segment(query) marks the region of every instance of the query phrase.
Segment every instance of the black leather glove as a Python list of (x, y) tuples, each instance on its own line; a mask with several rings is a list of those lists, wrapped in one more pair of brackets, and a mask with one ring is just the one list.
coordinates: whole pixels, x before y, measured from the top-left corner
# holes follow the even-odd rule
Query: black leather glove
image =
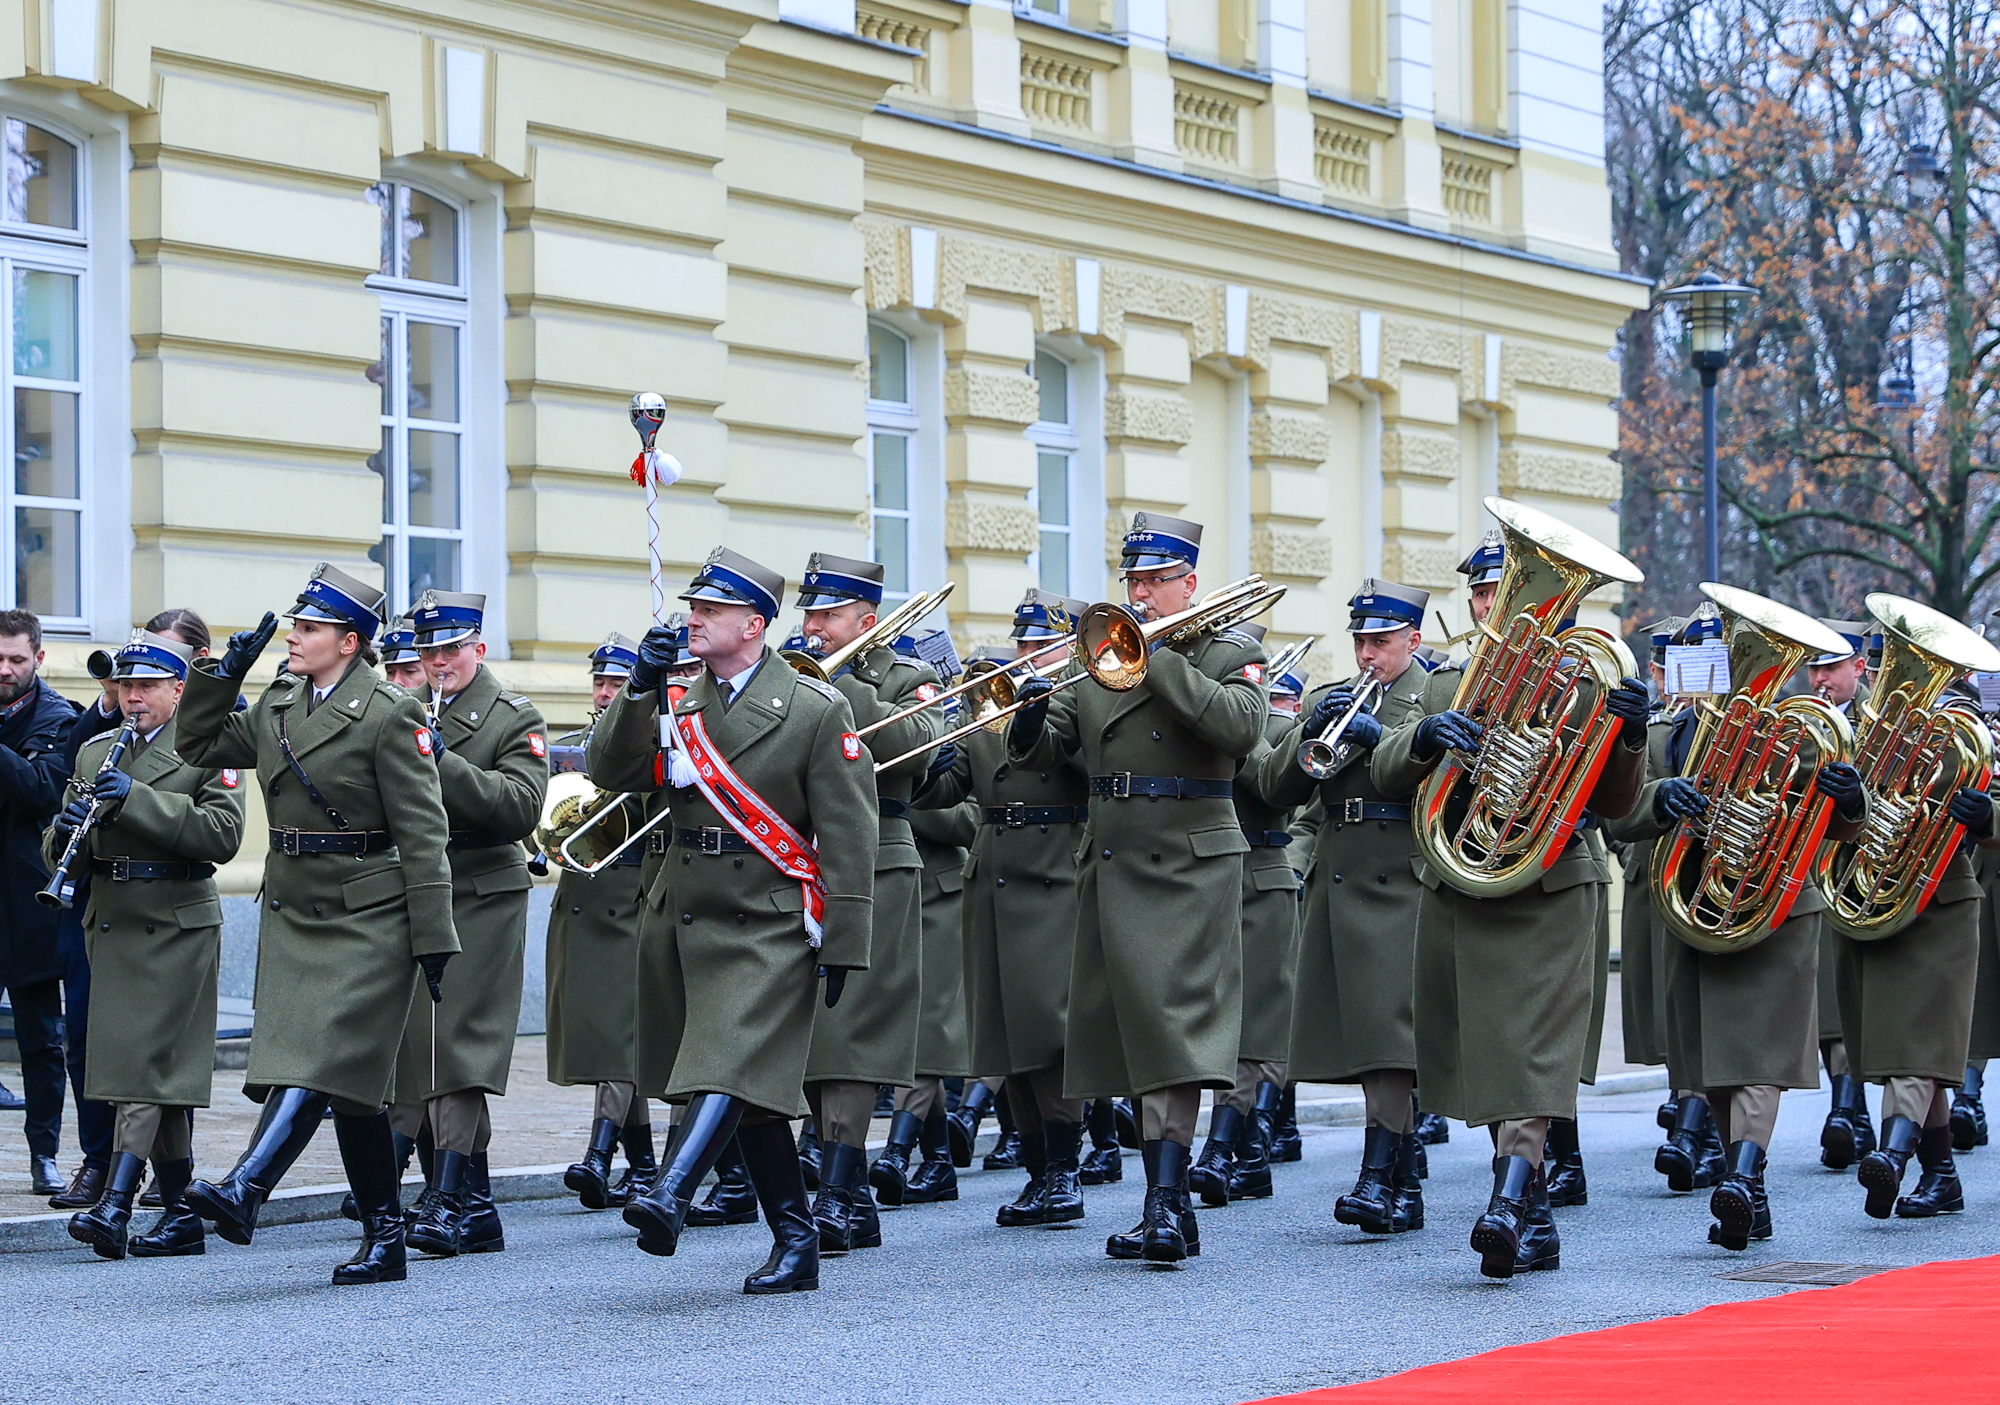
[(1038, 740), (1045, 724), (1048, 706), (1047, 697), (1055, 691), (1054, 684), (1045, 678), (1037, 676), (1028, 679), (1016, 687), (1015, 701), (1024, 704), (1014, 718), (1009, 731), (1009, 745), (1011, 752), (1022, 753), (1029, 751)]
[(1314, 737), (1321, 736), (1336, 719), (1351, 707), (1354, 694), (1350, 687), (1343, 685), (1331, 689), (1315, 706), (1307, 721), (1307, 736)]
[(958, 751), (956, 742), (947, 742), (937, 748), (926, 774), (926, 783), (949, 771), (954, 767)]
[(132, 776), (115, 769), (98, 775), (93, 784), (94, 797), (106, 811), (123, 802), (129, 795), (133, 786)]
[(260, 624), (254, 629), (239, 631), (231, 634), (218, 670), (219, 677), (235, 680), (245, 679), (277, 630), (278, 618), (273, 612), (266, 612)]
[(442, 952), (422, 955), (416, 957), (417, 964), (421, 967), (433, 1004), (442, 1003), (441, 979), (447, 965), (455, 953)]
[(435, 726), (427, 727), (433, 757), (441, 757), (445, 754), (447, 749), (439, 727)]
[(1626, 677), (1606, 696), (1606, 710), (1622, 720), (1621, 737), (1628, 746), (1643, 744), (1650, 705), (1650, 698), (1647, 685), (1639, 679)]
[(1652, 806), (1655, 822), (1664, 825), (1676, 824), (1684, 818), (1705, 814), (1709, 807), (1709, 801), (1692, 782), (1684, 778), (1676, 777), (1661, 781), (1656, 788)]
[(1833, 800), (1838, 814), (1844, 820), (1851, 821), (1859, 819), (1863, 811), (1863, 788), (1861, 775), (1853, 765), (1842, 762), (1834, 762), (1821, 766), (1815, 775), (1814, 786), (1817, 792)]
[(1951, 801), (1948, 808), (1951, 817), (1976, 835), (1983, 835), (1990, 827), (1993, 811), (1993, 800), (1987, 792), (1970, 788), (1965, 788), (1958, 791)]
[(648, 630), (640, 642), (636, 661), (630, 671), (630, 687), (636, 695), (657, 689), (666, 670), (676, 665), (679, 652), (676, 630), (663, 624), (656, 624)]
[(92, 796), (78, 795), (71, 799), (55, 818), (53, 824), (57, 830), (66, 835), (73, 833), (82, 823), (92, 803)]
[(816, 975), (825, 979), (824, 1003), (826, 1008), (831, 1009), (837, 1005), (843, 991), (849, 968), (820, 966), (816, 970)]
[(1413, 753), (1420, 762), (1437, 759), (1443, 750), (1470, 750), (1483, 735), (1483, 728), (1462, 712), (1448, 710), (1426, 716), (1418, 724), (1413, 737)]
[(1379, 720), (1372, 713), (1362, 712), (1352, 717), (1342, 735), (1341, 742), (1363, 749), (1372, 749), (1380, 740), (1384, 730)]

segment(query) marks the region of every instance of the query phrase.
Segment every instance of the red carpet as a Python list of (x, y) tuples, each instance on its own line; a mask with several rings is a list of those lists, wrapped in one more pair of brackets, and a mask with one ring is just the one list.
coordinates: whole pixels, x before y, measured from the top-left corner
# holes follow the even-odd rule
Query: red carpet
[(1915, 1398), (2000, 1401), (2000, 1257), (1936, 1263), (1878, 1274), (1842, 1287), (1789, 1290), (1766, 1299), (1712, 1306), (1690, 1314), (1515, 1346), (1370, 1382), (1272, 1398), (1265, 1405), (1416, 1405), (1532, 1401), (1536, 1405), (1686, 1405), (1690, 1401), (1754, 1402), (1758, 1405), (1874, 1405)]

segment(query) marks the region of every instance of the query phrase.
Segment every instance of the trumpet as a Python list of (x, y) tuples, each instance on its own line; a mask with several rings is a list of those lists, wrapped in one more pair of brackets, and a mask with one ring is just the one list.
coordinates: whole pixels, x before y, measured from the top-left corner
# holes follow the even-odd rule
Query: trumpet
[(1382, 687), (1377, 671), (1372, 666), (1365, 669), (1357, 681), (1359, 685), (1347, 710), (1319, 735), (1302, 743), (1298, 752), (1298, 765), (1309, 775), (1318, 780), (1328, 779), (1338, 770), (1353, 749), (1341, 740), (1355, 718), (1378, 703)]
[(1309, 636), (1301, 641), (1284, 647), (1265, 664), (1267, 682), (1274, 683), (1283, 675), (1298, 665), (1313, 650), (1317, 637)]
[[(76, 884), (70, 872), (102, 812), (102, 805), (93, 797), (85, 813), (71, 834), (46, 886), (35, 894), (36, 900), (46, 907), (68, 910), (73, 906)], [(116, 770), (123, 756), (138, 736), (135, 720), (127, 719), (119, 729), (96, 776), (101, 776)], [(92, 786), (73, 777), (68, 788), (80, 794), (92, 794)]]
[(944, 602), (952, 593), (955, 583), (949, 582), (936, 592), (918, 592), (884, 616), (855, 639), (823, 656), (802, 650), (782, 650), (779, 656), (797, 671), (821, 682), (827, 682), (841, 669), (877, 647), (889, 644)]

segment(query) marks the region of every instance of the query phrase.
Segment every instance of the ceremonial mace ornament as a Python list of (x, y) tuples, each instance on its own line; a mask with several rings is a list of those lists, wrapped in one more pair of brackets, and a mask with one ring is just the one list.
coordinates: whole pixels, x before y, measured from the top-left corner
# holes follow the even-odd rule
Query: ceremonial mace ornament
[(667, 414), (666, 400), (656, 392), (641, 392), (633, 396), (630, 406), (630, 419), (641, 440), (641, 451), (630, 466), (631, 481), (645, 485), (648, 526), (648, 551), (653, 620), (656, 624), (664, 623), (666, 614), (659, 539), (658, 499), (661, 488), (671, 486), (683, 476), (683, 466), (673, 454), (657, 449), (654, 442)]

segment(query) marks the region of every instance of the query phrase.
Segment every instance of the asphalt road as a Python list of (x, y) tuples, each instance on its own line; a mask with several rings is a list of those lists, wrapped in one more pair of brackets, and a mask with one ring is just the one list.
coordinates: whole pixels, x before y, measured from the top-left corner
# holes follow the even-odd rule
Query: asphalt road
[(908, 1393), (939, 1401), (1066, 1402), (1108, 1397), (1211, 1405), (1366, 1379), (1509, 1344), (1801, 1289), (1726, 1281), (1715, 1275), (1749, 1263), (1785, 1260), (1898, 1265), (2000, 1253), (2000, 1145), (1964, 1159), (1969, 1212), (1930, 1222), (1867, 1220), (1853, 1179), (1821, 1170), (1814, 1159), (1824, 1094), (1787, 1096), (1771, 1178), (1779, 1237), (1738, 1256), (1706, 1245), (1706, 1193), (1675, 1198), (1651, 1170), (1654, 1093), (1586, 1101), (1583, 1135), (1593, 1191), (1589, 1206), (1559, 1212), (1565, 1267), (1503, 1284), (1480, 1279), (1465, 1237), (1488, 1192), (1488, 1139), (1461, 1126), (1433, 1155), (1425, 1231), (1372, 1241), (1332, 1222), (1331, 1201), (1350, 1185), (1361, 1142), (1358, 1128), (1309, 1132), (1305, 1163), (1281, 1168), (1278, 1197), (1203, 1214), (1204, 1257), (1174, 1271), (1104, 1259), (1101, 1237), (1134, 1221), (1141, 1193), (1135, 1156), (1123, 1184), (1090, 1193), (1090, 1216), (1075, 1229), (998, 1230), (991, 1211), (1019, 1186), (1016, 1172), (964, 1174), (959, 1202), (884, 1214), (885, 1247), (825, 1263), (819, 1293), (750, 1300), (736, 1290), (769, 1246), (762, 1226), (690, 1231), (674, 1260), (643, 1257), (615, 1213), (589, 1214), (568, 1203), (506, 1206), (508, 1253), (414, 1264), (407, 1285), (332, 1289), (327, 1274), (352, 1246), (351, 1226), (324, 1224), (267, 1230), (249, 1250), (212, 1240), (204, 1259), (107, 1263), (82, 1250), (0, 1258), (0, 1293), (7, 1304), (0, 1400), (45, 1402), (87, 1391), (95, 1400), (418, 1401), (877, 1402)]

